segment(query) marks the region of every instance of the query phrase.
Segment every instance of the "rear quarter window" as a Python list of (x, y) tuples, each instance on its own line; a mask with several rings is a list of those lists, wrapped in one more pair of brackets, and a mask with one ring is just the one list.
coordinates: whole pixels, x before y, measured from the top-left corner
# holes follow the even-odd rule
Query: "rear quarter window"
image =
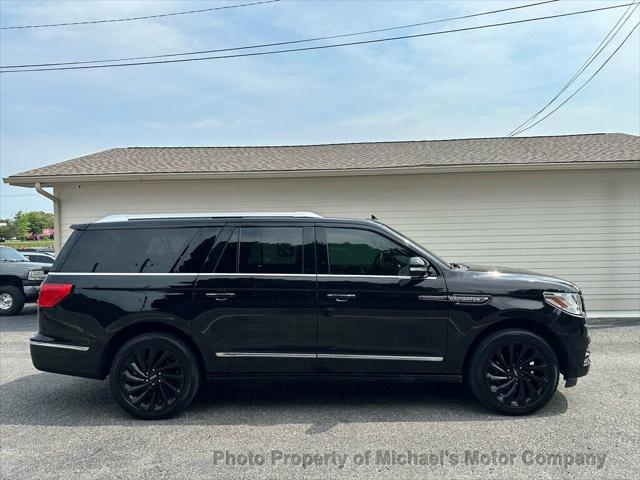
[(199, 236), (199, 245), (190, 245), (200, 229), (190, 228), (157, 228), (94, 230), (84, 231), (65, 260), (62, 271), (67, 272), (147, 273), (168, 273), (174, 271), (199, 271), (202, 259), (194, 259), (193, 252), (197, 258), (203, 255), (201, 251), (212, 243), (208, 238), (203, 248), (199, 248), (204, 240)]

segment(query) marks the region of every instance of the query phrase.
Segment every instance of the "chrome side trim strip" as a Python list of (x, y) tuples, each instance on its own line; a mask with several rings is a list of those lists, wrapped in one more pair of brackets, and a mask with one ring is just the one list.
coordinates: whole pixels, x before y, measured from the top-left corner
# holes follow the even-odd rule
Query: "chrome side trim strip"
[(45, 342), (41, 342), (30, 340), (31, 345), (47, 347), (64, 349), (82, 351), (88, 351), (90, 347), (80, 346), (74, 345), (60, 344)]
[(439, 301), (448, 302), (450, 298), (446, 295), (419, 295), (418, 298), (421, 301)]
[(375, 355), (353, 354), (318, 354), (318, 358), (333, 359), (348, 359), (371, 360), (390, 360), (413, 361), (439, 362), (443, 361), (444, 357), (426, 356), (415, 356), (393, 355)]
[(421, 301), (438, 301), (455, 303), (460, 304), (483, 304), (488, 302), (491, 298), (490, 296), (486, 295), (460, 295), (454, 294), (452, 295), (419, 295), (418, 298)]
[(51, 272), (47, 275), (72, 276), (160, 276), (207, 277), (213, 276), (226, 277), (311, 277), (316, 278), (315, 274), (301, 274), (251, 273), (174, 273), (160, 273), (144, 272), (140, 273), (130, 272), (125, 273), (113, 272)]
[[(354, 275), (332, 274), (313, 274), (297, 273), (293, 274), (271, 273), (176, 273), (165, 273), (143, 272), (139, 273), (133, 272), (51, 272), (47, 275), (56, 276), (179, 276), (188, 277), (192, 276), (205, 277), (300, 277), (304, 277), (308, 278), (312, 277), (333, 278), (376, 278), (397, 279), (401, 280), (406, 279), (412, 279), (415, 277), (407, 276), (377, 275)], [(435, 280), (439, 277), (424, 277), (420, 280)]]
[(439, 278), (437, 276), (421, 277), (404, 276), (382, 275), (358, 275), (336, 274), (319, 274), (316, 276), (323, 278), (331, 277), (342, 278), (387, 278), (403, 280), (403, 279), (430, 280), (435, 280)]
[(290, 273), (292, 274), (272, 273), (201, 273), (198, 277), (214, 277), (218, 276), (239, 277), (293, 277), (302, 277), (315, 278), (317, 274)]
[(330, 359), (345, 359), (368, 360), (389, 360), (439, 362), (443, 361), (444, 357), (426, 356), (385, 355), (344, 354), (325, 354), (303, 353), (256, 352), (216, 352), (216, 357), (227, 358), (307, 358)]
[(316, 353), (289, 353), (267, 352), (215, 352), (216, 357), (229, 358), (316, 358)]
[(144, 272), (140, 273), (130, 272), (126, 273), (112, 272), (51, 272), (47, 275), (54, 276), (178, 276), (189, 277), (187, 276), (195, 277), (199, 274), (196, 273), (158, 273)]
[(408, 276), (404, 276), (382, 275), (359, 275), (337, 274), (318, 274), (318, 277), (327, 278), (327, 277), (344, 278), (382, 278), (405, 279), (409, 279), (413, 277)]

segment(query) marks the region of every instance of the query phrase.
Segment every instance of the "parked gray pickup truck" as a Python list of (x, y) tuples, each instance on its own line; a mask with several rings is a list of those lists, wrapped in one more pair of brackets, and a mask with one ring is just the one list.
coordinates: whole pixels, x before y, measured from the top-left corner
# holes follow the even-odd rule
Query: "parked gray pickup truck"
[(36, 301), (40, 290), (40, 285), (51, 266), (46, 264), (31, 262), (23, 255), (19, 252), (9, 247), (0, 247), (0, 316), (6, 316), (20, 314), (26, 301)]

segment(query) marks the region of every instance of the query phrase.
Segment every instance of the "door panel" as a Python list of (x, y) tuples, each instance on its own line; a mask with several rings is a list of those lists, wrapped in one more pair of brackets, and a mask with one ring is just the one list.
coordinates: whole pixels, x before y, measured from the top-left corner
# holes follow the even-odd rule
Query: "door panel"
[[(229, 240), (217, 263), (219, 269), (236, 271), (201, 273), (196, 283), (195, 302), (200, 312), (194, 322), (195, 333), (206, 345), (210, 355), (215, 357), (213, 373), (310, 373), (315, 363), (317, 319), (316, 274), (308, 271), (308, 266), (313, 264), (313, 227), (298, 227), (299, 240), (289, 245), (274, 242), (272, 232), (264, 232), (249, 226), (238, 227), (227, 233)], [(292, 225), (288, 224), (275, 234), (290, 233)], [(239, 251), (238, 261), (230, 261), (226, 256), (230, 251), (235, 256)], [(283, 273), (294, 268), (300, 273)], [(242, 228), (252, 229), (243, 236)], [(237, 272), (238, 265), (245, 271), (241, 273)], [(247, 272), (257, 268), (260, 272)], [(256, 246), (263, 239), (265, 244)], [(296, 265), (291, 266), (289, 259)], [(277, 269), (282, 273), (273, 273)]]
[[(441, 371), (444, 362), (448, 316), (447, 291), (445, 282), (441, 274), (416, 279), (406, 275), (331, 274), (331, 255), (327, 253), (327, 234), (319, 228), (318, 240), (319, 263), (324, 272), (318, 274), (318, 288), (320, 311), (318, 322), (318, 366), (323, 371), (341, 373), (433, 373)], [(389, 272), (396, 268), (398, 273), (408, 273), (404, 264), (415, 253), (400, 245), (397, 250), (386, 243), (389, 239), (380, 242), (382, 253), (376, 254), (361, 246), (359, 252), (351, 253), (350, 249), (363, 240), (354, 237), (352, 241), (345, 240), (341, 247), (328, 250), (336, 252), (343, 248), (341, 256), (334, 254), (334, 258), (347, 259), (335, 270), (342, 271), (368, 271), (367, 258), (374, 258), (374, 270)], [(357, 265), (356, 257), (362, 258), (362, 265)], [(334, 238), (347, 237), (335, 234)], [(354, 265), (346, 265), (349, 260)]]

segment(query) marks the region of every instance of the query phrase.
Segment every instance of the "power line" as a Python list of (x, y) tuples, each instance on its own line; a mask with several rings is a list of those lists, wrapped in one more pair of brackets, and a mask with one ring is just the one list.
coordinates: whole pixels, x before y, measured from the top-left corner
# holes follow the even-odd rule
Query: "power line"
[(631, 30), (624, 39), (618, 47), (613, 51), (605, 61), (584, 83), (559, 105), (540, 119), (534, 123), (516, 133), (520, 134), (530, 129), (544, 120), (553, 114), (570, 100), (586, 86), (607, 64), (617, 53), (622, 47), (640, 24), (639, 21)]
[[(568, 87), (572, 85), (575, 81), (604, 50), (608, 45), (612, 41), (632, 15), (639, 4), (630, 5), (592, 53), (583, 64), (563, 86), (557, 94), (544, 106), (525, 121), (523, 122), (510, 132), (508, 134), (509, 137), (517, 135), (521, 129), (533, 121), (561, 95)], [(631, 14), (627, 15), (631, 9)]]
[(278, 2), (281, 0), (263, 0), (257, 2), (233, 5), (229, 5), (218, 7), (213, 7), (209, 8), (161, 14), (133, 17), (97, 20), (47, 24), (27, 25), (17, 26), (1, 27), (2, 30), (17, 29), (26, 29), (52, 27), (72, 26), (83, 25), (120, 22), (140, 20), (183, 15), (208, 12), (212, 11), (236, 8), (264, 4)]
[(633, 15), (640, 4), (640, 2), (636, 2), (635, 4), (629, 5), (622, 15), (596, 48), (582, 65), (566, 83), (562, 87), (559, 91), (549, 102), (510, 132), (508, 134), (509, 137), (517, 135), (519, 131), (532, 122), (565, 92), (578, 78), (598, 57), (617, 35), (626, 23)]
[(563, 17), (608, 10), (624, 7), (631, 4), (628, 3), (619, 5), (598, 8), (532, 18), (490, 24), (417, 34), (358, 41), (290, 49), (274, 50), (263, 52), (252, 52), (248, 53), (168, 60), (159, 60), (146, 62), (120, 63), (105, 65), (90, 65), (44, 68), (33, 68), (18, 70), (2, 70), (0, 73), (9, 73), (43, 71), (53, 71), (87, 69), (121, 67), (157, 64), (179, 63), (219, 59), (247, 57), (326, 49), (355, 45), (360, 45), (431, 36), (497, 27)]
[(350, 33), (295, 40), (245, 46), (177, 53), (158, 55), (83, 61), (72, 61), (52, 63), (9, 65), (0, 65), (0, 68), (17, 68), (40, 67), (70, 65), (121, 62), (128, 62), (132, 61), (181, 56), (185, 56), (234, 51), (271, 47), (311, 42), (369, 34), (416, 27), (439, 23), (476, 17), (520, 9), (528, 8), (544, 4), (556, 2), (560, 0), (546, 0), (540, 2), (495, 10), (460, 16), (453, 17), (405, 25), (390, 27)]

